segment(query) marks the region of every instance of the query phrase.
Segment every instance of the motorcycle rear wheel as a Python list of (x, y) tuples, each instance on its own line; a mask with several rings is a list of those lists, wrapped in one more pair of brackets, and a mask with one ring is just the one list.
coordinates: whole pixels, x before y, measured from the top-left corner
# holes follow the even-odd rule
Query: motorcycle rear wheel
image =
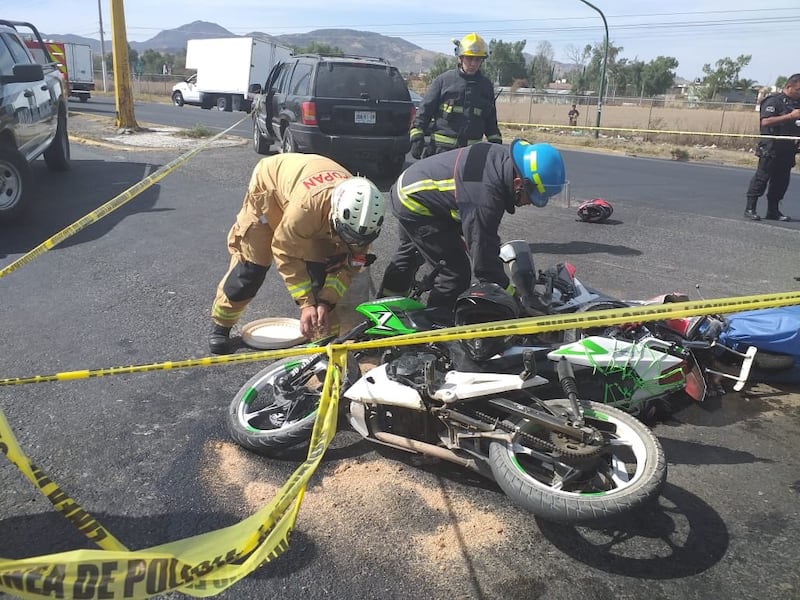
[[(520, 443), (519, 437), (511, 442), (497, 440), (490, 442), (489, 453), (490, 468), (497, 483), (516, 504), (547, 520), (569, 523), (589, 522), (609, 518), (633, 510), (657, 498), (666, 480), (667, 465), (664, 451), (658, 440), (648, 428), (633, 416), (613, 407), (594, 402), (588, 402), (584, 412), (585, 423), (600, 430), (608, 443), (608, 449), (601, 455), (581, 466), (569, 467), (546, 450), (534, 450)], [(557, 414), (571, 407), (569, 399), (553, 399), (544, 403)], [(536, 434), (536, 425), (521, 417), (513, 423), (527, 433)]]
[[(290, 377), (294, 377), (307, 366), (315, 356), (307, 355), (282, 359), (270, 364), (247, 381), (239, 390), (229, 406), (227, 422), (229, 432), (235, 443), (258, 454), (271, 454), (310, 441), (328, 363), (325, 359), (298, 378), (294, 387), (286, 392), (279, 385)], [(358, 378), (360, 373), (357, 361), (350, 355), (343, 389)]]

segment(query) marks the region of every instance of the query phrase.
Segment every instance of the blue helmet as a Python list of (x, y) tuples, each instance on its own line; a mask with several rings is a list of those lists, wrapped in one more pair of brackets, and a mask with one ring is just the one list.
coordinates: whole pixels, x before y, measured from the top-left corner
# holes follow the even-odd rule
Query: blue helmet
[(511, 153), (514, 165), (519, 175), (525, 181), (525, 189), (532, 204), (539, 207), (546, 206), (550, 197), (561, 192), (565, 181), (565, 168), (563, 158), (558, 150), (550, 144), (542, 143), (532, 144), (522, 139), (513, 139), (511, 146)]

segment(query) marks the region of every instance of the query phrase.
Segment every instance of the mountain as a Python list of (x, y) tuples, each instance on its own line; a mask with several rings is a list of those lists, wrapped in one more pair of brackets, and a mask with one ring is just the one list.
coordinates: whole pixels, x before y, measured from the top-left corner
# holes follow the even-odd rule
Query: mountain
[[(284, 34), (275, 36), (261, 32), (252, 32), (242, 37), (259, 37), (285, 45), (303, 47), (313, 42), (341, 48), (345, 53), (379, 57), (384, 58), (404, 72), (418, 72), (428, 70), (439, 56), (448, 56), (441, 53), (426, 50), (398, 37), (385, 36), (378, 33), (348, 29), (320, 29), (300, 34)], [(151, 39), (141, 42), (129, 42), (130, 47), (141, 53), (149, 49), (164, 53), (176, 53), (185, 50), (188, 39), (226, 37), (238, 37), (216, 23), (201, 21), (195, 21), (174, 29), (163, 30)], [(76, 43), (89, 44), (95, 53), (100, 53), (100, 40), (68, 34), (42, 34), (45, 38)], [(106, 38), (105, 53), (111, 52), (111, 40)]]

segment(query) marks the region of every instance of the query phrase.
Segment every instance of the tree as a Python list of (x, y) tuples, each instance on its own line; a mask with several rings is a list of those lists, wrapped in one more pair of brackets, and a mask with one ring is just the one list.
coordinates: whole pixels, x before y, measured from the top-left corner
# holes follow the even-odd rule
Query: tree
[(490, 43), (490, 55), (482, 67), (482, 73), (497, 85), (508, 86), (516, 79), (523, 79), (527, 77), (526, 63), (523, 53), (526, 42), (522, 41), (508, 43), (492, 39)]
[(142, 74), (162, 74), (162, 67), (164, 63), (164, 59), (161, 53), (152, 49), (146, 49), (139, 57), (143, 64)]
[[(602, 69), (605, 53), (605, 46), (604, 42), (599, 42), (592, 46), (588, 45), (584, 48), (583, 55), (590, 54), (591, 58), (583, 73), (578, 78), (578, 87), (573, 81), (573, 90), (581, 92), (591, 90), (597, 94), (600, 90)], [(613, 42), (609, 42), (608, 46), (607, 61), (607, 72), (615, 72), (617, 64), (617, 57), (624, 47), (620, 46), (614, 46)]]
[(723, 58), (716, 61), (714, 70), (709, 64), (705, 64), (702, 69), (705, 76), (702, 81), (700, 92), (702, 97), (707, 100), (713, 99), (720, 91), (733, 89), (737, 87), (741, 87), (741, 81), (739, 75), (742, 69), (748, 65), (752, 57), (751, 55), (740, 55), (734, 60), (728, 57)]
[(302, 54), (306, 53), (311, 54), (319, 54), (339, 56), (343, 56), (344, 52), (341, 48), (327, 44), (314, 41), (305, 47), (293, 47), (293, 54)]
[(643, 94), (651, 96), (665, 93), (674, 85), (675, 75), (674, 69), (678, 67), (679, 61), (673, 57), (659, 56), (645, 65), (644, 66), (641, 73)]
[(552, 82), (554, 53), (553, 48), (551, 43), (547, 41), (541, 41), (537, 46), (537, 50), (528, 68), (528, 79), (531, 86), (538, 88), (546, 88), (548, 84)]
[(456, 57), (450, 58), (442, 55), (436, 58), (433, 65), (428, 73), (423, 78), (425, 85), (428, 86), (437, 77), (441, 74), (449, 70), (456, 68), (457, 64)]

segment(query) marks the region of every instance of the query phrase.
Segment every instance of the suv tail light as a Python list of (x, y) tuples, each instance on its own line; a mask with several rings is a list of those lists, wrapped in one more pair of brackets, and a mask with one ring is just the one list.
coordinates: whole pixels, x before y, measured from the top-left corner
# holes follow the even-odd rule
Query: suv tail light
[(316, 105), (315, 102), (307, 101), (301, 103), (301, 120), (302, 124), (307, 125), (317, 125)]

